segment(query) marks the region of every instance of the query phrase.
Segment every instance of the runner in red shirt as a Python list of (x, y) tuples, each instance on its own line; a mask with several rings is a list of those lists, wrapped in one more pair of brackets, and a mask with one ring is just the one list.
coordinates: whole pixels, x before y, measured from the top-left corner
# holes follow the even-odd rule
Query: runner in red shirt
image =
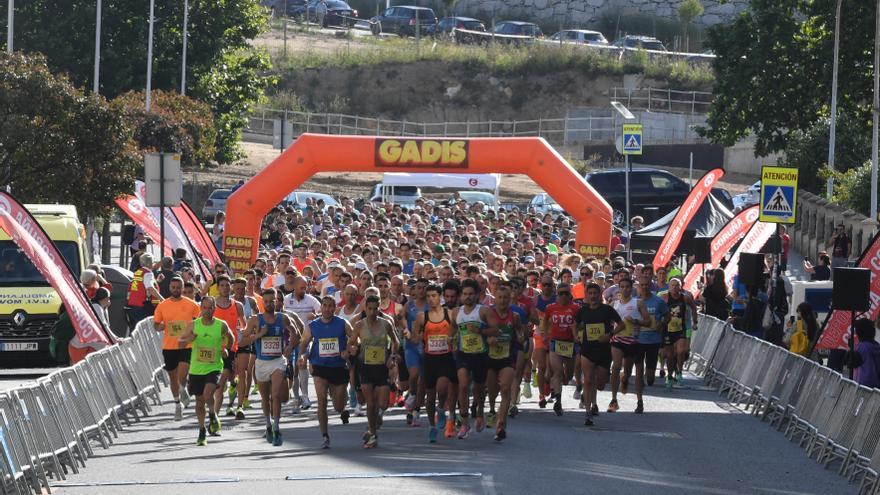
[(572, 301), (571, 288), (569, 284), (560, 284), (557, 288), (557, 301), (546, 308), (544, 321), (541, 331), (549, 342), (549, 361), (551, 372), (551, 387), (554, 400), (554, 410), (558, 416), (562, 415), (561, 393), (563, 384), (570, 381), (574, 372), (575, 336), (575, 316), (581, 307)]

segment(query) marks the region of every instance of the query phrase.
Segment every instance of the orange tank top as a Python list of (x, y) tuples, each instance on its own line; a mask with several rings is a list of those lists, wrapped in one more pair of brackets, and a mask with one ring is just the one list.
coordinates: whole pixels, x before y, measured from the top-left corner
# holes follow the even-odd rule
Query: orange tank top
[(448, 310), (444, 307), (444, 318), (439, 322), (434, 322), (430, 320), (428, 311), (425, 311), (424, 342), (424, 349), (426, 354), (433, 355), (441, 355), (453, 352), (453, 338), (454, 328), (450, 321)]
[(238, 348), (238, 320), (239, 322), (237, 307), (234, 301), (231, 301), (230, 305), (226, 308), (222, 308), (219, 304), (215, 304), (214, 317), (225, 321), (229, 327), (234, 339), (232, 347), (232, 352), (237, 352)]

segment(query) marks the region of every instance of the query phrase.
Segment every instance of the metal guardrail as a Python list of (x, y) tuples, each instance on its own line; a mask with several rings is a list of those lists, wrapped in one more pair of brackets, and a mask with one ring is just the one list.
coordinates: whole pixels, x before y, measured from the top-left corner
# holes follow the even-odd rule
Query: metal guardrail
[(82, 361), (71, 367), (60, 369), (38, 380), (36, 384), (0, 392), (0, 493), (7, 494), (51, 493), (50, 478), (53, 483), (65, 479), (68, 472), (77, 473), (93, 455), (92, 443), (108, 449), (119, 431), (149, 414), (152, 404), (159, 405), (159, 380), (165, 381), (162, 365), (161, 334), (152, 329), (152, 317), (140, 322), (131, 337), (89, 355)]
[(708, 114), (713, 96), (712, 92), (686, 91), (657, 88), (624, 88), (614, 87), (609, 101), (619, 101), (631, 110), (644, 110), (656, 112), (695, 114)]
[[(274, 121), (284, 119), (292, 128), (290, 136), (294, 138), (304, 133), (316, 133), (336, 135), (388, 135), (418, 137), (427, 136), (461, 138), (490, 137), (541, 137), (554, 145), (566, 145), (588, 143), (611, 143), (619, 133), (620, 121), (607, 109), (596, 110), (593, 115), (527, 120), (498, 120), (430, 123), (366, 117), (336, 113), (314, 113), (265, 108), (256, 108), (250, 115), (245, 138), (262, 142), (272, 142)], [(702, 138), (689, 126), (654, 128), (646, 126), (643, 138), (653, 143), (702, 142)]]

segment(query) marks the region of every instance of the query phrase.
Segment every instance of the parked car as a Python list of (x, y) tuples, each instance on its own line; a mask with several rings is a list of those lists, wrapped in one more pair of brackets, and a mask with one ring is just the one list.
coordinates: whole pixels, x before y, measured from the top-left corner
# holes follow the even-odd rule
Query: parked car
[(436, 37), (449, 36), (454, 29), (481, 32), (487, 32), (486, 28), (483, 22), (477, 19), (465, 17), (444, 17), (438, 21), (435, 25), (431, 27), (429, 33)]
[[(653, 222), (681, 205), (690, 193), (690, 187), (686, 182), (669, 172), (645, 167), (634, 167), (630, 174), (630, 217), (639, 215), (644, 218), (646, 224)], [(625, 168), (615, 168), (586, 173), (585, 179), (610, 205), (614, 211), (614, 220), (617, 225), (624, 222), (626, 207)], [(711, 193), (729, 208), (733, 207), (729, 193), (725, 190), (716, 187)]]
[(389, 33), (395, 33), (402, 37), (409, 36), (415, 36), (416, 32), (416, 23), (418, 19), (420, 31), (424, 29), (424, 34), (430, 33), (433, 30), (437, 20), (433, 10), (429, 8), (416, 6), (395, 6), (387, 9), (377, 16), (371, 19), (371, 29), (374, 35), (378, 35), (380, 32)]
[(563, 43), (609, 46), (609, 43), (602, 33), (597, 31), (572, 29), (560, 31), (551, 36), (548, 40)]
[(323, 200), (325, 209), (331, 206), (339, 206), (339, 203), (331, 196), (327, 194), (307, 191), (294, 191), (287, 196), (284, 200), (285, 205), (294, 206), (304, 210), (309, 200), (318, 201)]
[(370, 202), (376, 203), (389, 202), (394, 204), (409, 205), (413, 205), (418, 199), (422, 197), (422, 193), (420, 188), (415, 186), (388, 186), (381, 184), (376, 184), (370, 196)]
[(624, 48), (631, 48), (658, 51), (668, 51), (661, 41), (653, 37), (632, 35), (626, 35), (614, 41), (613, 46)]
[(227, 200), (232, 193), (232, 189), (215, 189), (206, 201), (202, 210), (202, 218), (209, 223), (213, 222), (215, 216), (217, 212), (223, 211), (225, 212)]
[(564, 213), (563, 209), (551, 196), (546, 193), (540, 193), (531, 199), (528, 205), (528, 209), (535, 208), (536, 212), (542, 214), (550, 213), (553, 214)]
[(288, 3), (288, 15), (292, 18), (306, 21), (316, 23), (320, 21), (323, 27), (333, 26), (350, 27), (354, 25), (358, 12), (343, 0), (308, 0), (308, 3), (298, 3), (292, 2)]
[(758, 204), (760, 201), (760, 192), (761, 182), (757, 181), (749, 187), (745, 193), (734, 196), (733, 201), (734, 207), (742, 209)]
[(460, 200), (464, 200), (468, 205), (472, 205), (478, 202), (482, 202), (484, 205), (484, 210), (494, 209), (498, 206), (497, 199), (494, 194), (484, 191), (477, 191), (468, 190), (464, 191), (456, 191)]
[(533, 23), (520, 21), (504, 21), (495, 25), (493, 32), (494, 34), (528, 36), (535, 38), (543, 38), (544, 34), (539, 26)]

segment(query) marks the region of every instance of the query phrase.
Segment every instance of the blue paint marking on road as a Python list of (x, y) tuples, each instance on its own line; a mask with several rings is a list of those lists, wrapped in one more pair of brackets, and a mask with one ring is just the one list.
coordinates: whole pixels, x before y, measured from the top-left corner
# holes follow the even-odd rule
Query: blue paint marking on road
[(237, 476), (233, 478), (217, 478), (169, 480), (118, 480), (102, 481), (80, 482), (69, 482), (53, 483), (52, 487), (86, 487), (109, 486), (146, 485), (161, 485), (184, 484), (230, 483), (237, 483), (241, 481)]

